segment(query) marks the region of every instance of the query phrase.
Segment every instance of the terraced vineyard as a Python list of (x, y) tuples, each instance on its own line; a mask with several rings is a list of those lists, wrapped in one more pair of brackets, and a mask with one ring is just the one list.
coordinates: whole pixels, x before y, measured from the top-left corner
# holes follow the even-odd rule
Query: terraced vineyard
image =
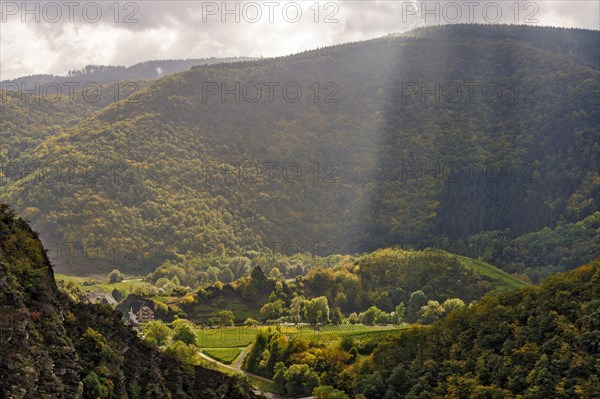
[(241, 327), (232, 327), (213, 329), (202, 329), (198, 328), (196, 332), (198, 337), (197, 343), (200, 348), (235, 348), (246, 347), (252, 343), (259, 328), (251, 327), (239, 326)]
[(351, 337), (356, 341), (361, 341), (365, 339), (370, 339), (377, 336), (384, 336), (401, 330), (407, 327), (407, 325), (397, 326), (368, 326), (360, 324), (344, 324), (340, 325), (328, 325), (322, 326), (317, 329), (307, 325), (299, 326), (296, 333), (291, 335), (298, 335), (313, 342), (325, 345), (340, 341), (345, 337)]
[[(327, 325), (318, 327), (314, 327), (309, 325), (289, 326), (280, 326), (281, 331), (290, 337), (298, 336), (325, 344), (332, 343), (340, 340), (344, 337), (351, 337), (357, 340), (369, 338), (379, 335), (383, 336), (406, 328), (406, 325), (398, 326), (368, 326), (360, 324), (345, 324), (341, 325)], [(218, 356), (224, 356), (225, 360), (230, 357), (222, 354), (232, 354), (242, 348), (246, 347), (252, 343), (260, 327), (250, 327), (240, 326), (238, 327), (232, 327), (213, 329), (201, 329), (199, 327), (196, 331), (198, 336), (197, 345), (209, 355), (214, 358)]]

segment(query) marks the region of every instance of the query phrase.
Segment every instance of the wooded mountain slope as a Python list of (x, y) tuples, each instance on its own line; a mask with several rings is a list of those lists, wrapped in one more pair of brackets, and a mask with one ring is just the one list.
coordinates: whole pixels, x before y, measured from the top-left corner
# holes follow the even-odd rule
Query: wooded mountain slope
[(0, 205), (0, 375), (0, 397), (13, 399), (66, 398), (128, 398), (132, 399), (173, 397), (194, 399), (215, 397), (215, 390), (222, 397), (243, 399), (255, 397), (243, 382), (212, 370), (182, 364), (143, 343), (130, 328), (122, 324), (120, 315), (108, 307), (74, 303), (57, 289), (52, 270), (40, 241), (24, 221), (16, 218), (6, 205)]
[[(334, 246), (337, 252), (358, 252), (396, 245), (420, 248), (437, 244), (440, 240), (461, 241), (484, 231), (503, 231), (510, 238), (563, 223), (576, 223), (599, 209), (600, 72), (589, 64), (585, 51), (600, 45), (597, 32), (547, 28), (456, 26), (315, 50), (283, 58), (200, 67), (164, 78), (118, 103), (110, 105), (71, 128), (44, 140), (26, 159), (33, 165), (77, 165), (73, 177), (65, 172), (60, 177), (36, 178), (35, 170), (20, 179), (10, 179), (0, 190), (1, 197), (29, 219), (47, 243), (77, 242), (83, 248), (90, 241), (112, 255), (114, 247), (141, 259), (135, 266), (108, 254), (92, 267), (150, 270), (179, 254), (224, 251), (234, 253), (246, 248), (294, 245), (307, 249), (318, 243)], [(92, 268), (81, 250), (72, 267)], [(240, 98), (220, 91), (233, 89), (240, 83)], [(247, 84), (254, 83), (264, 92), (256, 103), (256, 88)], [(302, 88), (302, 97), (292, 103), (297, 87)], [(65, 269), (72, 259), (65, 256), (59, 262)], [(421, 95), (424, 90), (434, 90), (439, 83), (437, 94)], [(266, 81), (276, 85), (271, 96)], [(288, 84), (287, 99), (281, 91)]]
[(370, 399), (435, 398), (597, 398), (600, 391), (598, 356), (600, 352), (600, 262), (596, 260), (568, 273), (559, 273), (550, 277), (539, 285), (485, 298), (481, 303), (453, 314), (429, 328), (417, 327), (388, 339), (376, 348), (371, 358), (356, 370), (360, 376), (352, 382), (354, 395), (363, 394)]

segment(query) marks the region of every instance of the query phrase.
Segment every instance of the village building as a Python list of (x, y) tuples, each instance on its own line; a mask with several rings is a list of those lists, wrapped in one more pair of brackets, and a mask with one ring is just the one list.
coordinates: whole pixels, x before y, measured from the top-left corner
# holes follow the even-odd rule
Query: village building
[(123, 301), (118, 305), (117, 310), (121, 311), (124, 320), (128, 325), (137, 326), (141, 323), (149, 322), (155, 319), (154, 312), (155, 314), (155, 305), (153, 301), (148, 299), (145, 299), (134, 294), (131, 294)]

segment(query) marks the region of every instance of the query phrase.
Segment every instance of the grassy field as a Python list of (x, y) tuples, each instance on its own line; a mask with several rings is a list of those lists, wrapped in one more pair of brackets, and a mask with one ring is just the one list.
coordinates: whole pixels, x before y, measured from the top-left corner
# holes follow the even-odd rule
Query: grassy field
[[(127, 278), (124, 281), (115, 283), (103, 283), (99, 282), (91, 285), (84, 285), (84, 282), (92, 280), (92, 278), (79, 277), (62, 274), (56, 274), (55, 278), (66, 282), (71, 281), (77, 283), (82, 290), (89, 292), (104, 292), (111, 293), (115, 288), (121, 292), (125, 297), (139, 287), (151, 287), (151, 284), (145, 282), (140, 278), (135, 277)], [(106, 279), (106, 277), (102, 277), (102, 279)]]
[(237, 359), (240, 354), (245, 348), (245, 347), (241, 348), (207, 348), (202, 350), (202, 352), (214, 359), (220, 362), (225, 364), (230, 365)]
[(274, 384), (255, 378), (251, 376), (247, 376), (246, 378), (248, 379), (249, 383), (263, 392), (269, 392), (281, 395), (285, 393), (284, 392), (280, 390), (277, 389)]
[(497, 289), (505, 290), (521, 288), (530, 284), (518, 278), (507, 273), (496, 267), (482, 261), (476, 260), (462, 256), (458, 256), (468, 267), (472, 267), (482, 275), (494, 280), (493, 284)]

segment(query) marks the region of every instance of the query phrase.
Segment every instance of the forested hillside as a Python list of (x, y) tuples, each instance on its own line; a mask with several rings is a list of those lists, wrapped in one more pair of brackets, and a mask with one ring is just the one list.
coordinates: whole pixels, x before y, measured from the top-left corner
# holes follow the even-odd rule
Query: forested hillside
[(496, 38), (501, 36), (511, 40), (527, 42), (535, 46), (557, 53), (566, 58), (570, 58), (578, 63), (590, 66), (596, 69), (600, 69), (600, 49), (597, 44), (600, 39), (600, 31), (590, 31), (582, 29), (541, 29), (537, 27), (524, 25), (517, 28), (509, 25), (489, 25), (469, 24), (467, 25), (446, 25), (417, 29), (406, 34), (414, 37), (433, 38), (440, 40), (453, 40), (458, 37), (467, 38), (465, 37)]
[(131, 328), (122, 325), (121, 316), (108, 307), (77, 304), (58, 291), (51, 266), (40, 241), (24, 221), (15, 217), (6, 205), (0, 205), (0, 375), (0, 393), (3, 398), (90, 398), (127, 398), (132, 399), (173, 397), (190, 399), (223, 397), (240, 399), (256, 397), (242, 381), (204, 368), (180, 363), (173, 357), (162, 354), (140, 340)]
[[(328, 308), (345, 317), (353, 313), (362, 313), (375, 306), (380, 311), (391, 313), (399, 306), (406, 310), (405, 319), (412, 322), (419, 319), (421, 308), (431, 300), (441, 302), (457, 299), (468, 304), (493, 291), (504, 291), (524, 287), (528, 284), (488, 264), (440, 251), (409, 251), (385, 249), (360, 256), (333, 256), (319, 260), (307, 268), (298, 257), (287, 259), (278, 258), (270, 262), (259, 256), (253, 258), (237, 257), (229, 260), (229, 265), (224, 259), (217, 269), (193, 267), (193, 261), (186, 264), (185, 268), (168, 262), (150, 274), (148, 280), (170, 293), (182, 290), (178, 298), (169, 298), (170, 308), (172, 314), (183, 311), (188, 318), (198, 323), (206, 323), (223, 309), (233, 310), (236, 321), (241, 324), (248, 317), (264, 322), (278, 320), (282, 322), (292, 322), (300, 305), (313, 298), (325, 298)], [(193, 287), (191, 295), (183, 287)], [(158, 293), (146, 292), (146, 296), (151, 297)], [(178, 281), (181, 287), (173, 286), (173, 281)], [(303, 274), (294, 275), (299, 267)]]
[(29, 174), (35, 174), (39, 180), (42, 174), (53, 174), (57, 177), (56, 171), (66, 169), (63, 164), (59, 169), (57, 162), (54, 170), (50, 164), (42, 164), (31, 158), (32, 151), (47, 138), (64, 132), (95, 112), (112, 103), (125, 99), (131, 94), (150, 84), (150, 80), (137, 80), (135, 81), (122, 81), (115, 84), (107, 84), (91, 86), (89, 90), (80, 87), (58, 93), (46, 93), (42, 90), (20, 91), (0, 91), (0, 107), (3, 115), (0, 121), (0, 128), (2, 132), (0, 152), (0, 187), (7, 185), (11, 181), (21, 179)]
[[(465, 251), (469, 255), (478, 257), (487, 262), (495, 265), (510, 273), (526, 275), (535, 283), (554, 272), (572, 269), (582, 262), (590, 262), (600, 256), (600, 211), (594, 213), (575, 223), (563, 223), (552, 229), (547, 227), (539, 231), (525, 234), (512, 239), (507, 232), (499, 231), (483, 232), (469, 238), (464, 245), (472, 250), (463, 247), (447, 248), (449, 250), (453, 249), (457, 252)], [(574, 202), (585, 206), (583, 202), (579, 202), (581, 198), (574, 198)]]
[(286, 334), (279, 328), (264, 329), (257, 334), (251, 352), (245, 360), (245, 367), (254, 372), (271, 377), (281, 389), (291, 395), (312, 393), (318, 398), (392, 399), (441, 398), (498, 399), (597, 398), (600, 388), (598, 357), (599, 348), (600, 261), (596, 261), (565, 274), (556, 274), (537, 286), (524, 288), (507, 293), (485, 297), (480, 303), (465, 307), (447, 302), (433, 307), (446, 308), (447, 316), (428, 327), (413, 325), (403, 331), (377, 335), (373, 333), (346, 335), (332, 343), (324, 333), (320, 336)]
[(478, 305), (455, 313), (430, 328), (415, 328), (385, 341), (376, 348), (371, 358), (358, 368), (360, 376), (354, 383), (354, 394), (363, 394), (370, 399), (443, 397), (466, 398), (597, 398), (600, 391), (598, 356), (600, 352), (599, 340), (600, 318), (600, 261), (596, 261), (568, 273), (552, 275), (539, 286), (526, 288), (498, 296), (487, 297)]
[[(598, 182), (600, 103), (599, 73), (585, 49), (599, 46), (598, 32), (525, 27), (477, 27), (473, 34), (465, 34), (463, 25), (326, 48), (281, 58), (200, 67), (160, 79), (142, 90), (45, 139), (26, 158), (34, 165), (77, 165), (80, 171), (71, 178), (36, 178), (33, 171), (0, 187), (0, 196), (28, 218), (44, 240), (53, 243), (76, 242), (85, 249), (77, 252), (76, 260), (65, 256), (59, 262), (64, 269), (89, 270), (92, 266), (83, 254), (87, 245), (111, 254), (116, 247), (140, 260), (130, 264), (122, 257), (107, 255), (94, 262), (93, 268), (151, 271), (165, 261), (199, 253), (238, 254), (247, 249), (294, 246), (309, 251), (316, 243), (330, 246), (335, 252), (352, 253), (394, 246), (421, 248), (438, 245), (440, 241), (463, 242), (485, 231), (502, 232), (507, 240), (567, 223), (576, 223), (599, 210)], [(256, 100), (254, 89), (226, 95), (220, 92), (253, 82), (263, 89), (262, 98)], [(302, 89), (302, 96), (291, 102), (295, 88), (281, 92), (290, 83)], [(576, 258), (563, 263), (558, 259), (556, 265), (582, 264)], [(270, 94), (264, 82), (278, 83)], [(424, 93), (440, 85), (436, 95)], [(113, 173), (120, 164), (126, 171)]]

